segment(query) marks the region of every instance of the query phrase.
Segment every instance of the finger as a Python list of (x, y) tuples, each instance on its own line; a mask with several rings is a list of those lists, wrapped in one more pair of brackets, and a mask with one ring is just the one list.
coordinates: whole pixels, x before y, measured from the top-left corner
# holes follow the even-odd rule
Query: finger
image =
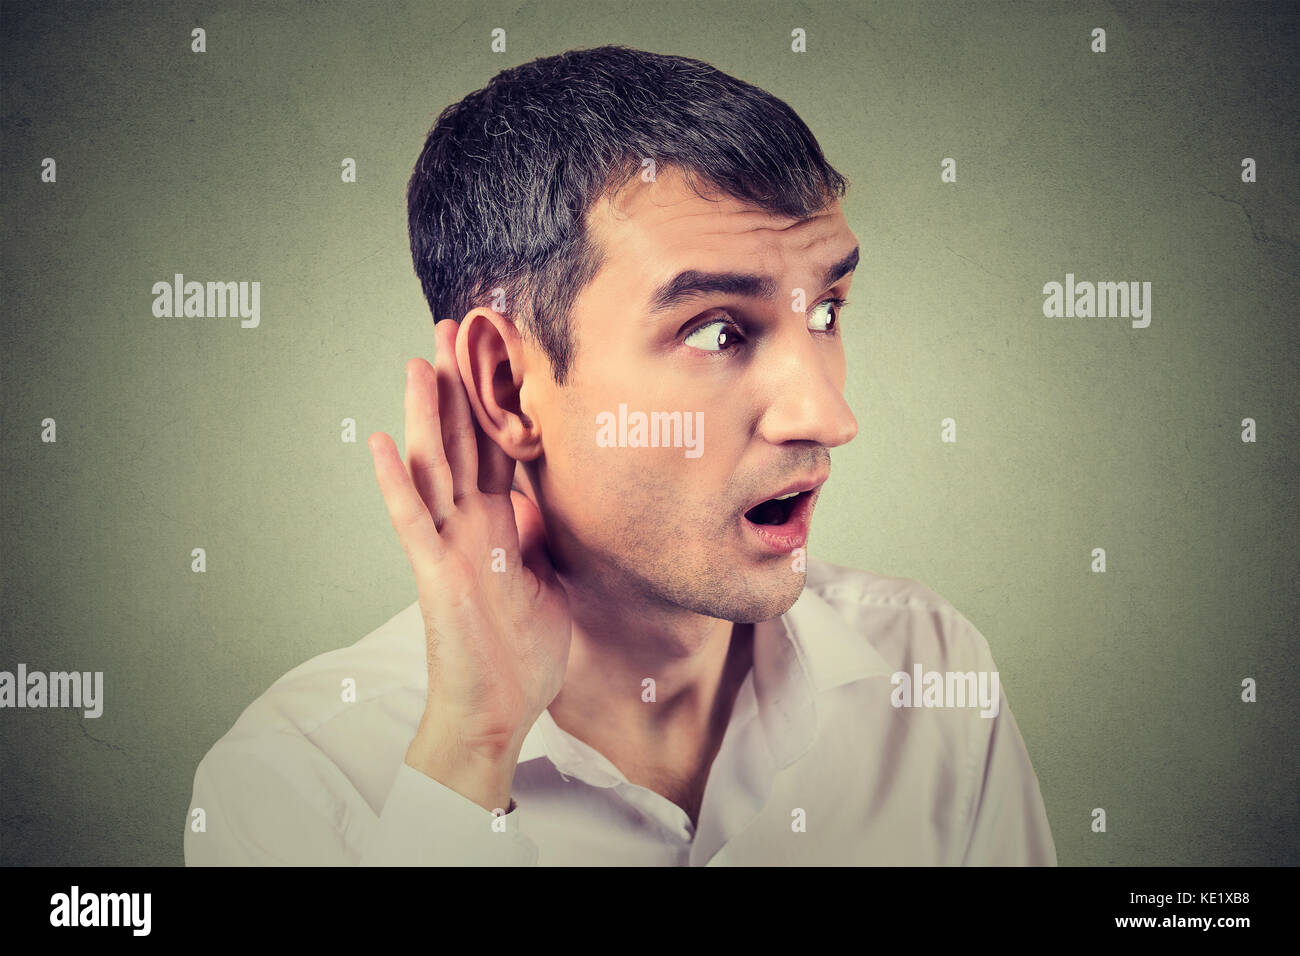
[(377, 480), (395, 531), (417, 578), (429, 572), (443, 554), (444, 547), (436, 531), (430, 512), (416, 489), (392, 439), (382, 431), (369, 435), (368, 445), (372, 453)]
[(518, 532), (519, 548), (523, 565), (544, 581), (554, 583), (558, 580), (547, 544), (544, 525), (538, 507), (525, 495), (517, 490), (511, 492), (510, 497)]
[(453, 507), (453, 477), (444, 452), (434, 371), (424, 359), (412, 359), (406, 364), (407, 382), (405, 393), (405, 426), (408, 466), (412, 483), (434, 521), (435, 529), (440, 529)]
[(475, 433), (476, 427), (468, 399), (455, 358), (455, 338), (460, 325), (456, 320), (446, 319), (436, 325), (437, 351), (434, 364), (437, 377), (443, 443), (453, 482), (453, 502), (478, 491), (478, 465)]

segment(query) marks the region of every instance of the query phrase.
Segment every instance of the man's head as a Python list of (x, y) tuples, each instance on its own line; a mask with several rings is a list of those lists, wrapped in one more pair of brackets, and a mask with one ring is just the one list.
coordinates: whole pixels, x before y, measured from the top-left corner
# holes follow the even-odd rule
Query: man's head
[(613, 47), (568, 52), (506, 71), (438, 117), (407, 190), (413, 258), (434, 318), (460, 318), (457, 358), (479, 426), (526, 469), (530, 494), (542, 512), (557, 570), (588, 597), (670, 619), (684, 610), (732, 621), (763, 621), (788, 609), (803, 587), (794, 536), (758, 529), (745, 515), (758, 501), (823, 481), (829, 468), (829, 448), (852, 439), (858, 426), (842, 395), (845, 371), (836, 305), (847, 293), (858, 245), (837, 202), (847, 183), (824, 159), (813, 135), (786, 104), (699, 61)]

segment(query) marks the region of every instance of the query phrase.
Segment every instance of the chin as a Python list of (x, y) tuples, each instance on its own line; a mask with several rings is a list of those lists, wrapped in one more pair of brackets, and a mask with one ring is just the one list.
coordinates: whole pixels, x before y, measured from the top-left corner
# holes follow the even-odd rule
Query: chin
[(778, 585), (771, 585), (766, 588), (759, 586), (738, 593), (734, 592), (718, 607), (707, 613), (713, 617), (738, 623), (757, 623), (777, 617), (789, 610), (798, 599), (804, 587), (805, 574), (791, 571), (785, 564), (781, 572), (790, 579)]

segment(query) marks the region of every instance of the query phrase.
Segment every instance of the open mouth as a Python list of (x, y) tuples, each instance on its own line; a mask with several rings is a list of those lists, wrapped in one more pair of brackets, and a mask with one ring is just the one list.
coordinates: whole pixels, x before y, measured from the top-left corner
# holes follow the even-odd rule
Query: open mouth
[(744, 517), (752, 523), (758, 525), (779, 526), (787, 523), (795, 509), (803, 498), (808, 496), (812, 493), (807, 491), (795, 493), (783, 498), (768, 499), (745, 512)]
[(813, 502), (820, 484), (810, 489), (763, 501), (746, 511), (741, 525), (745, 529), (751, 542), (771, 555), (790, 555), (794, 550), (806, 547), (809, 533)]

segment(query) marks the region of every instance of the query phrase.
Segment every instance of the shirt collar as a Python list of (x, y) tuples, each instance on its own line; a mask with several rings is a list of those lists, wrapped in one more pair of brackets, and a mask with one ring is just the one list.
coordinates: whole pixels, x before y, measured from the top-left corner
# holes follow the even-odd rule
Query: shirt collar
[(869, 640), (817, 592), (807, 587), (787, 613), (755, 627), (754, 683), (760, 719), (776, 769), (786, 768), (805, 753), (813, 744), (821, 728), (816, 697), (830, 689), (865, 678), (890, 675), (893, 671)]
[[(787, 767), (811, 747), (820, 729), (816, 696), (830, 689), (864, 678), (891, 675), (894, 671), (870, 642), (868, 635), (857, 629), (818, 593), (806, 586), (790, 610), (775, 618), (755, 624), (752, 678), (759, 717), (776, 769)], [(548, 755), (561, 768), (590, 748), (574, 748), (572, 738), (558, 727), (545, 711), (526, 735), (519, 757), (520, 763)], [(604, 771), (618, 773), (606, 759)]]

